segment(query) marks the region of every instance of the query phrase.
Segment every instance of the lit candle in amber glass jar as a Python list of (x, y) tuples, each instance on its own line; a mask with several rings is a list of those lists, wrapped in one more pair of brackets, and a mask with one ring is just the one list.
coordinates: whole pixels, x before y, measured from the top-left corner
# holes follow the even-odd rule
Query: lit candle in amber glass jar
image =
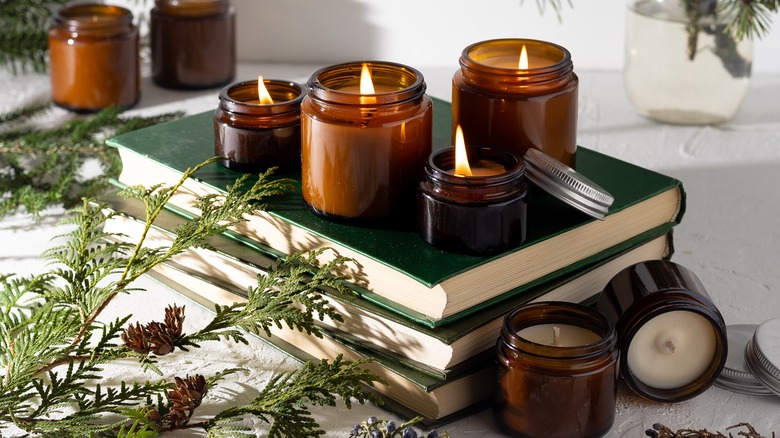
[(507, 250), (520, 244), (526, 239), (527, 187), (524, 176), (525, 164), (513, 154), (506, 151), (488, 148), (474, 147), (467, 148), (462, 133), (458, 129), (455, 148), (439, 149), (431, 155), (425, 168), (425, 179), (420, 183), (418, 195), (418, 229), (426, 242), (440, 249), (477, 254), (492, 254)]
[(52, 99), (56, 105), (75, 111), (93, 112), (112, 106), (129, 107), (136, 103), (140, 95), (140, 85), (138, 31), (132, 22), (131, 11), (120, 7), (97, 4), (78, 4), (61, 9), (55, 14), (54, 24), (47, 35), (50, 53), (50, 74), (52, 90)]
[(275, 80), (264, 80), (260, 79), (242, 82), (225, 87), (219, 94), (220, 102), (214, 116), (215, 155), (222, 157), (219, 163), (230, 169), (242, 172), (255, 173), (261, 172), (275, 166), (284, 171), (296, 169), (300, 166), (300, 105), (306, 93), (305, 88), (294, 82)]
[(410, 67), (393, 63), (372, 61), (340, 64), (323, 68), (314, 73), (308, 83), (310, 90), (301, 107), (301, 133), (302, 189), (303, 199), (312, 211), (323, 217), (346, 220), (369, 220), (384, 219), (394, 214), (408, 213), (413, 218), (416, 185), (420, 181), (425, 163), (431, 151), (432, 133), (432, 102), (425, 94), (426, 88), (422, 73)]
[(235, 30), (235, 11), (229, 0), (155, 0), (155, 6), (151, 12), (150, 34), (151, 38), (152, 74), (154, 81), (161, 86), (173, 88), (204, 88), (222, 85), (234, 78), (236, 67)]
[(575, 167), (577, 116), (577, 101), (578, 79), (574, 71), (570, 53), (561, 46), (543, 41), (523, 39), (500, 39), (480, 42), (464, 48), (460, 60), (460, 69), (454, 75), (452, 88), (453, 128), (459, 125), (469, 134), (471, 143), (509, 150), (522, 157), (529, 148), (536, 148), (570, 167)]

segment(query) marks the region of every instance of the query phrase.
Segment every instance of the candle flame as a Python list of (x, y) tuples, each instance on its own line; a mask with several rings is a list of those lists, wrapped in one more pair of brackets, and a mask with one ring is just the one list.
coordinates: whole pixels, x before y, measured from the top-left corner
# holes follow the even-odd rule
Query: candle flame
[(260, 104), (273, 104), (274, 102), (267, 89), (264, 84), (263, 75), (258, 76), (258, 96)]
[(458, 176), (473, 176), (469, 165), (468, 160), (464, 137), (461, 126), (459, 124), (456, 129), (455, 152), (455, 159), (456, 163), (454, 173)]
[(524, 44), (522, 47), (518, 65), (518, 69), (527, 69), (529, 68), (528, 61), (528, 57), (526, 47)]
[(363, 63), (361, 72), (360, 85), (360, 94), (375, 94), (375, 91), (370, 71), (367, 64)]

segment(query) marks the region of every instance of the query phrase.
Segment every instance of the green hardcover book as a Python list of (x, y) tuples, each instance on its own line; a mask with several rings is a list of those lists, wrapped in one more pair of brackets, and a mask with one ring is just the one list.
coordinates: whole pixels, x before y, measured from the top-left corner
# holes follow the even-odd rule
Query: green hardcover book
[[(671, 232), (664, 232), (659, 235), (651, 233), (635, 246), (594, 264), (513, 295), (509, 298), (484, 308), (448, 325), (432, 328), (417, 324), (368, 300), (343, 295), (330, 290), (322, 291), (331, 304), (345, 319), (342, 323), (325, 318), (322, 324), (336, 336), (361, 344), (372, 351), (375, 356), (390, 357), (408, 366), (441, 379), (448, 379), (463, 366), (487, 350), (494, 348), (504, 316), (509, 310), (521, 304), (537, 300), (587, 301), (600, 292), (611, 278), (626, 267), (645, 260), (667, 258), (672, 254)], [(205, 296), (206, 292), (214, 289), (193, 289), (191, 294), (200, 294), (207, 300), (224, 304), (244, 300), (248, 286), (256, 284), (256, 277), (263, 274), (276, 260), (276, 255), (243, 239), (224, 236), (213, 236), (206, 241), (208, 248), (194, 248), (174, 257), (165, 270), (175, 270), (211, 284), (227, 292), (216, 296)], [(138, 241), (145, 230), (144, 224), (145, 208), (140, 201), (113, 196), (105, 196), (109, 209), (122, 214), (112, 215), (106, 220), (105, 231), (124, 235), (126, 240), (133, 243)], [(164, 210), (146, 235), (147, 245), (168, 247), (174, 238), (173, 230), (188, 219)]]
[[(304, 206), (299, 191), (270, 199), (269, 208), (235, 227), (234, 231), (284, 254), (328, 246), (358, 262), (358, 269), (354, 274), (354, 284), (367, 291), (366, 298), (418, 322), (432, 327), (452, 322), (495, 302), (510, 297), (517, 287), (537, 285), (604, 259), (635, 245), (638, 236), (680, 221), (684, 211), (684, 191), (679, 181), (580, 146), (577, 153), (577, 167), (579, 171), (609, 191), (616, 199), (604, 221), (587, 218), (547, 195), (534, 196), (529, 207), (527, 241), (519, 247), (492, 257), (474, 256), (441, 251), (428, 245), (412, 229), (369, 228), (331, 222), (315, 216)], [(213, 156), (212, 113), (208, 112), (113, 137), (107, 142), (118, 149), (124, 165), (119, 181), (127, 185), (173, 184), (183, 172)], [(214, 163), (200, 170), (171, 201), (173, 206), (192, 215), (199, 214), (192, 206), (193, 197), (222, 192), (241, 175)], [(448, 146), (450, 103), (434, 100), (434, 147)], [(280, 176), (299, 179), (299, 172)]]

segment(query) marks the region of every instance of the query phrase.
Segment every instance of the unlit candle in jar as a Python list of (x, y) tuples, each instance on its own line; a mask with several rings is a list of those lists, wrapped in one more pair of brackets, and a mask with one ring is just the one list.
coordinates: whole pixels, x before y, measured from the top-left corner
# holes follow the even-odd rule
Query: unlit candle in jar
[[(545, 345), (565, 347), (582, 346), (594, 343), (602, 338), (598, 334), (588, 329), (574, 325), (560, 324), (539, 324), (524, 328), (516, 333), (522, 338), (535, 343)], [(555, 336), (556, 327), (559, 332), (558, 336)]]
[(707, 371), (714, 359), (716, 348), (715, 334), (712, 325), (705, 317), (691, 311), (671, 311), (652, 318), (639, 329), (634, 336), (628, 349), (627, 364), (634, 378), (649, 386), (660, 389), (669, 389), (683, 387), (695, 381)]

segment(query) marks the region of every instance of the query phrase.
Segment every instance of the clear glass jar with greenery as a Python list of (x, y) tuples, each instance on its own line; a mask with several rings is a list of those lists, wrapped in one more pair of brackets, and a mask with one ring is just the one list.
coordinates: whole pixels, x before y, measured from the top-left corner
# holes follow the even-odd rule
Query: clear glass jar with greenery
[(629, 0), (626, 34), (626, 52), (624, 78), (628, 97), (639, 113), (651, 119), (666, 123), (683, 124), (716, 124), (730, 120), (741, 107), (749, 87), (753, 54), (753, 39), (762, 36), (768, 31), (771, 14), (777, 11), (779, 0)]

